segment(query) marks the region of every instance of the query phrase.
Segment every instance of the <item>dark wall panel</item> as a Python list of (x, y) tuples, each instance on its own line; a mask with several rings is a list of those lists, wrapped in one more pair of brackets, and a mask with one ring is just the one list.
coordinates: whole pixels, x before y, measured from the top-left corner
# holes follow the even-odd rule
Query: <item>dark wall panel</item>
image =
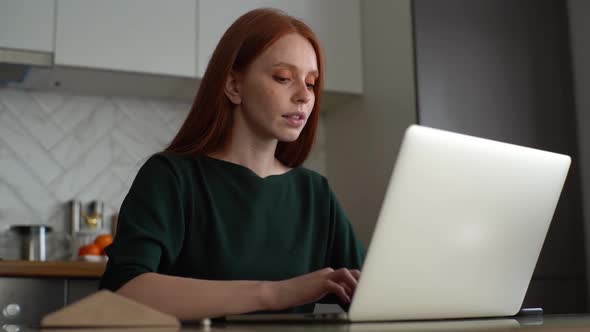
[(416, 58), (418, 116), (419, 124), (571, 155), (574, 161), (524, 304), (542, 306), (550, 313), (586, 312), (586, 285), (584, 243), (578, 169), (575, 118), (573, 99), (566, 2), (557, 0), (414, 0), (414, 22)]

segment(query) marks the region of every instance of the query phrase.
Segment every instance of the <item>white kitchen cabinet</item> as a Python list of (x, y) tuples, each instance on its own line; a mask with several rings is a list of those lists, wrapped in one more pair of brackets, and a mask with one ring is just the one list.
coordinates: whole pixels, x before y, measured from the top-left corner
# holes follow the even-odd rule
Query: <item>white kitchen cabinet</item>
[(197, 14), (198, 2), (194, 0), (163, 1), (159, 0), (100, 0), (57, 0), (55, 59), (56, 65), (60, 65), (177, 76), (184, 77), (196, 77), (197, 55)]
[(55, 0), (0, 0), (0, 47), (4, 48), (42, 52), (53, 52), (54, 46)]
[(223, 33), (239, 16), (252, 9), (262, 7), (273, 7), (284, 11), (293, 16), (300, 18), (310, 26), (318, 36), (325, 51), (326, 63), (326, 90), (338, 92), (363, 93), (362, 74), (360, 5), (359, 0), (242, 0), (199, 0), (198, 35), (198, 76), (202, 77), (212, 53)]

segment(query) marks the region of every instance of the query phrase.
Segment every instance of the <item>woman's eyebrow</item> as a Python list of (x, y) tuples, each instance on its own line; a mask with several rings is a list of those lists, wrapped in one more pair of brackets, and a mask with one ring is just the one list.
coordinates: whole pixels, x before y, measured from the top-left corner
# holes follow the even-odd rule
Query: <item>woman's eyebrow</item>
[[(279, 62), (272, 65), (273, 68), (278, 67), (287, 67), (292, 70), (298, 71), (299, 69), (298, 67), (292, 64), (283, 62)], [(308, 74), (311, 74), (318, 78), (319, 75), (319, 71), (314, 69), (309, 71)]]

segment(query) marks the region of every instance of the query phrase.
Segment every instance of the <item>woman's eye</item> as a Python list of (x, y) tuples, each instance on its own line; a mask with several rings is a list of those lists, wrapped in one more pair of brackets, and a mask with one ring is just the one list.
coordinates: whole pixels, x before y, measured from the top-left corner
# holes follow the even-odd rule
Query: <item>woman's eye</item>
[(308, 83), (306, 84), (308, 89), (311, 90), (313, 90), (315, 88), (315, 84)]
[(275, 75), (274, 78), (277, 82), (284, 83), (288, 82), (289, 78)]

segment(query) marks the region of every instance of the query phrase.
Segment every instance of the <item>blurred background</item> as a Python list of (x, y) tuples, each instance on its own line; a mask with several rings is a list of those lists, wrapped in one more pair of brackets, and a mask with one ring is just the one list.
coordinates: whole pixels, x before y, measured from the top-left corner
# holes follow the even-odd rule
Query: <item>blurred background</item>
[[(54, 235), (52, 260), (78, 259), (79, 248), (115, 230), (117, 212), (138, 169), (150, 155), (164, 148), (182, 124), (214, 47), (225, 29), (240, 15), (256, 7), (275, 7), (304, 20), (315, 30), (323, 44), (327, 60), (325, 93), (319, 137), (306, 166), (326, 175), (364, 243), (368, 245), (404, 130), (414, 123), (571, 155), (574, 161), (525, 301), (526, 306), (542, 306), (547, 313), (579, 313), (588, 311), (588, 240), (590, 233), (590, 134), (590, 94), (590, 41), (590, 2), (583, 0), (240, 0), (125, 0), (0, 0), (0, 232), (3, 239), (0, 256), (6, 260), (23, 259), (23, 235), (10, 230), (12, 226), (43, 225)], [(27, 237), (39, 236), (38, 228), (28, 230)], [(0, 278), (0, 289), (9, 278)]]

